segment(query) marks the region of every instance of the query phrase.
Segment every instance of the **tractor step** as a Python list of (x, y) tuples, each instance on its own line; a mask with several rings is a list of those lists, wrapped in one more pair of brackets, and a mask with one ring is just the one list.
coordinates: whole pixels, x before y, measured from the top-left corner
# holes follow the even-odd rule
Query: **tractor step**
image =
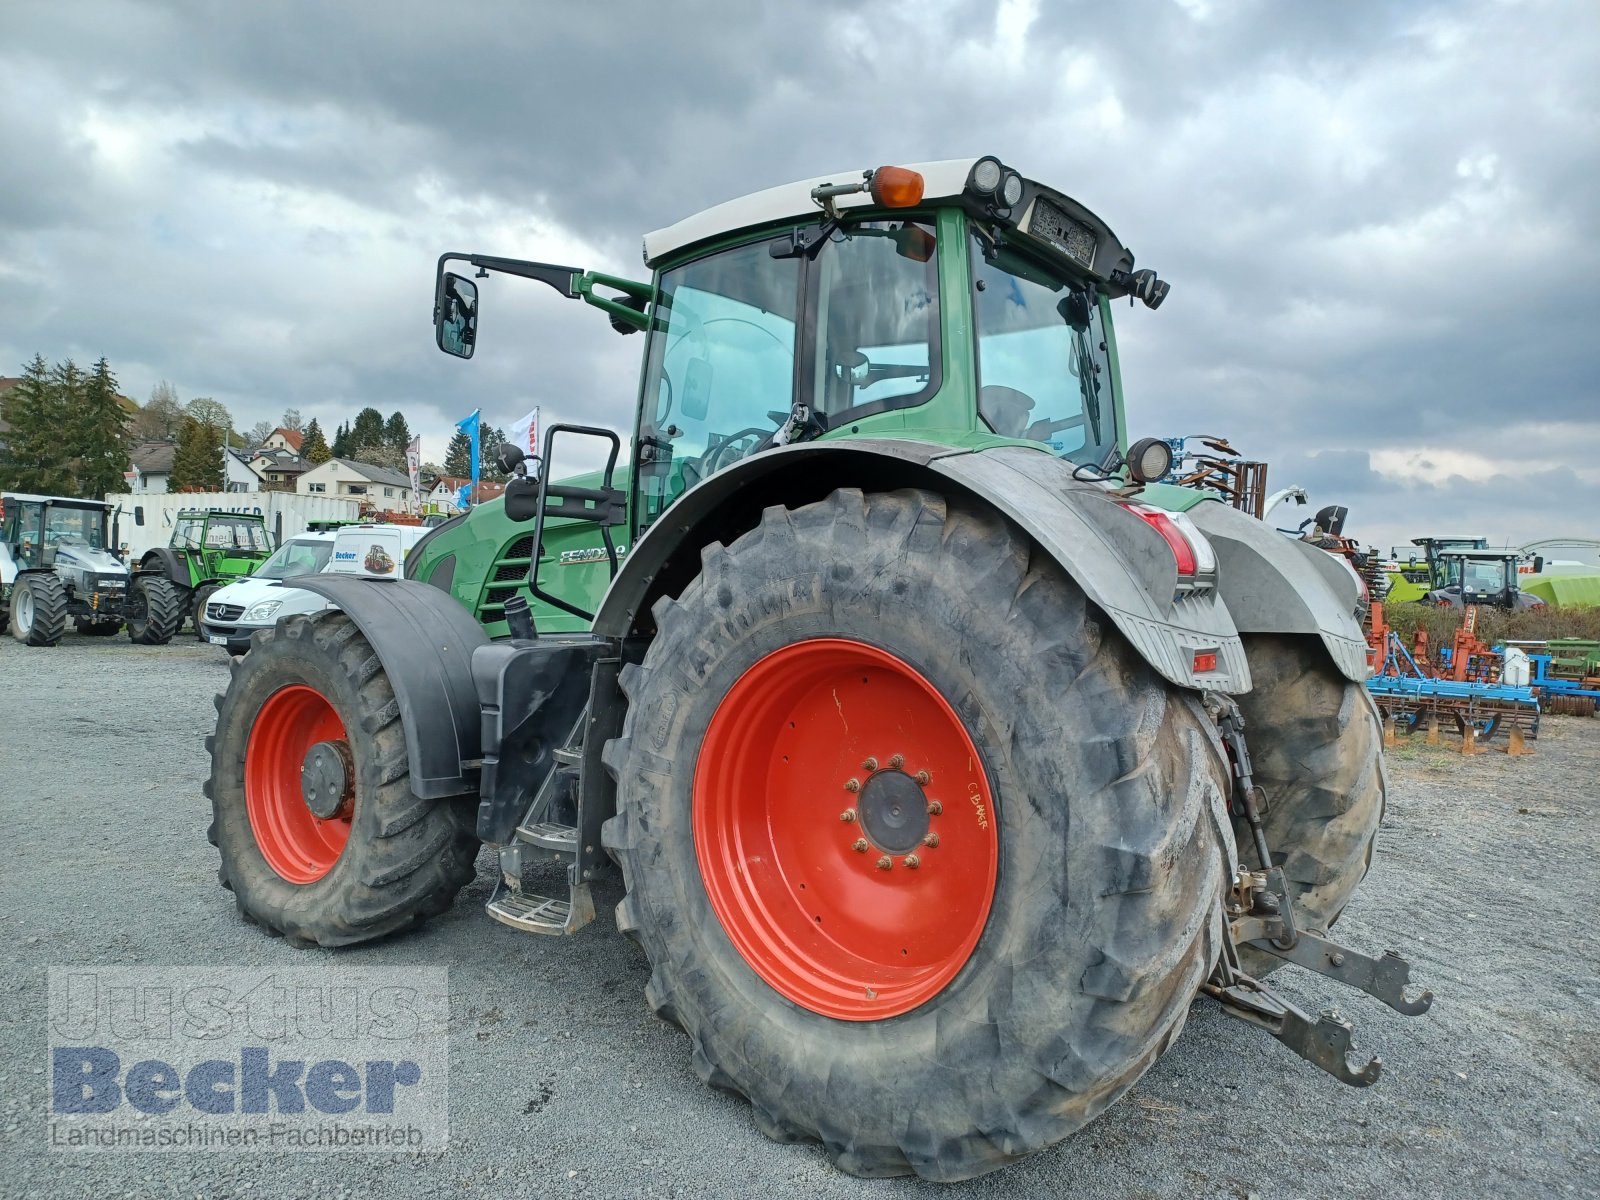
[(489, 915), (504, 924), (522, 931), (556, 936), (573, 933), (594, 918), (594, 908), (587, 883), (574, 886), (571, 898), (566, 900), (513, 891), (502, 884), (485, 907)]
[(563, 854), (576, 854), (577, 832), (576, 827), (546, 821), (520, 825), (515, 832), (519, 840), (543, 849)]
[(579, 747), (564, 747), (552, 749), (552, 755), (556, 763), (571, 766), (580, 766), (583, 759), (583, 748)]

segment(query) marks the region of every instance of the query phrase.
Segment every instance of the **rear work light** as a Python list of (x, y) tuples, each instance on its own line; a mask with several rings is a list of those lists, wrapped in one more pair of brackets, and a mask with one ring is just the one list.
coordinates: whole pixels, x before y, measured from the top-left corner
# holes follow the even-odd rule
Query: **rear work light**
[(1145, 504), (1124, 502), (1120, 505), (1142, 520), (1163, 537), (1172, 552), (1181, 586), (1210, 586), (1216, 572), (1215, 553), (1209, 543), (1184, 513), (1174, 513)]

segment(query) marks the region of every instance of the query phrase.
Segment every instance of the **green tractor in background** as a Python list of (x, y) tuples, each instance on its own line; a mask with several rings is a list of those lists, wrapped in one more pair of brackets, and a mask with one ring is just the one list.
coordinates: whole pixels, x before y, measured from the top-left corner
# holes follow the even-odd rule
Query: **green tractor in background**
[[(151, 549), (140, 559), (139, 570), (160, 573), (178, 589), (183, 612), (192, 620), (196, 635), (203, 638), (201, 623), (207, 601), (218, 588), (249, 575), (274, 552), (275, 545), (263, 515), (195, 509), (177, 512), (168, 546)], [(136, 523), (143, 525), (143, 510), (136, 510)]]
[(1423, 537), (1414, 539), (1411, 544), (1422, 549), (1421, 559), (1413, 550), (1403, 562), (1399, 550), (1391, 550), (1391, 557), (1398, 565), (1389, 571), (1390, 587), (1384, 597), (1385, 603), (1394, 604), (1422, 601), (1433, 590), (1460, 584), (1459, 562), (1455, 562), (1456, 574), (1451, 578), (1450, 565), (1440, 556), (1449, 551), (1479, 551), (1487, 549), (1487, 539), (1483, 537)]
[[(1351, 1024), (1330, 1011), (1310, 1016), (1263, 979), (1288, 961), (1416, 1015), (1432, 997), (1406, 995), (1407, 964), (1335, 944), (1327, 933), (1366, 873), (1385, 799), (1380, 723), (1369, 695), (1358, 578), (1346, 563), (1194, 491), (1155, 483), (1172, 463), (1163, 440), (1129, 442), (1111, 308), (1117, 298), (1159, 306), (1168, 288), (1079, 202), (986, 156), (815, 179), (742, 197), (645, 237), (649, 283), (522, 259), (445, 254), (434, 283), (439, 348), (469, 359), (479, 336), (478, 276), (519, 275), (599, 308), (621, 334), (644, 333), (642, 382), (625, 466), (615, 430), (563, 423), (547, 428), (539, 458), (506, 446), (507, 494), (427, 533), (396, 582), (321, 574), (295, 581), (337, 606), (259, 634), (220, 698), (208, 785), (223, 880), (244, 916), (299, 945), (346, 946), (407, 929), (451, 907), (486, 842), (499, 868), (488, 915), (529, 934), (574, 935), (593, 920), (598, 882), (621, 871), (617, 926), (640, 942), (652, 966), (646, 1001), (687, 1033), (700, 1079), (749, 1098), (758, 1127), (777, 1140), (818, 1140), (845, 1171), (951, 1180), (977, 1176), (1071, 1134), (1123, 1094), (1179, 1034), (1194, 998), (1204, 995), (1348, 1084), (1372, 1084), (1380, 1065), (1350, 1061)], [(586, 438), (602, 447), (606, 466), (586, 478), (555, 478), (552, 466)]]

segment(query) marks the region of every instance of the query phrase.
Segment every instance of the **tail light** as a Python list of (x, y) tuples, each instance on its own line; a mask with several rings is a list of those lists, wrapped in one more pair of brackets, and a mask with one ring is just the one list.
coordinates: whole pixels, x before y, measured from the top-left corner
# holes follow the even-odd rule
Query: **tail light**
[(1173, 554), (1180, 582), (1193, 586), (1209, 586), (1217, 572), (1215, 554), (1209, 543), (1185, 514), (1171, 512), (1145, 504), (1123, 502), (1122, 506), (1161, 535)]

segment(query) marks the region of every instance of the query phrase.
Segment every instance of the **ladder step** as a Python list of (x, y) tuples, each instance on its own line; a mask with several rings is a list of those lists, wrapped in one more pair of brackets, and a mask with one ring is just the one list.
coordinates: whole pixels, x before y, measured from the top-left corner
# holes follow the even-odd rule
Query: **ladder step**
[(486, 905), (486, 910), (493, 918), (521, 931), (558, 935), (566, 932), (571, 916), (571, 906), (569, 901), (503, 890)]
[(549, 822), (539, 822), (533, 824), (519, 826), (516, 832), (517, 838), (522, 841), (542, 848), (560, 853), (576, 853), (577, 830), (573, 827)]
[(581, 747), (565, 747), (552, 750), (552, 756), (557, 763), (570, 766), (578, 766), (582, 764), (583, 752)]

